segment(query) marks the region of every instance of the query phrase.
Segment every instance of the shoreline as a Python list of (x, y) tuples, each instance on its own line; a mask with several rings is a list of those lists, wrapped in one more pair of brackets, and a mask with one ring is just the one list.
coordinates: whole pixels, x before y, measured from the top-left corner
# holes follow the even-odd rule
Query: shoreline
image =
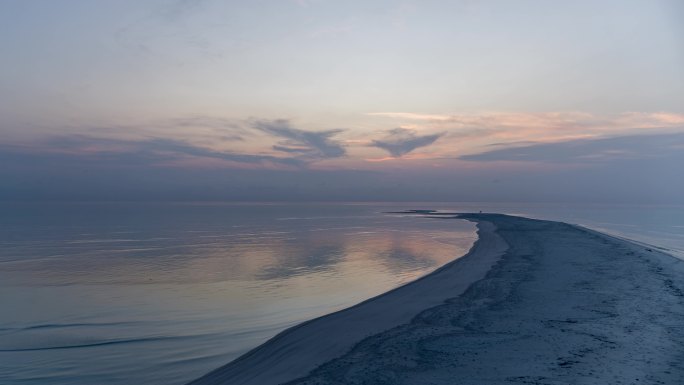
[(684, 377), (684, 332), (679, 325), (684, 314), (684, 262), (669, 254), (579, 226), (496, 214), (458, 214), (458, 218), (477, 222), (479, 237), (468, 254), (415, 281), (346, 309), (298, 325), (285, 331), (234, 361), (190, 383), (194, 385), (238, 384), (272, 384), (415, 383), (456, 383), (479, 384), (502, 383), (640, 383), (675, 383)]
[[(446, 300), (465, 291), (474, 282), (482, 278), (503, 254), (507, 246), (495, 232), (495, 225), (486, 221), (476, 221), (478, 238), (466, 254), (446, 264), (427, 275), (345, 309), (301, 323), (281, 332), (264, 343), (225, 365), (187, 384), (190, 385), (235, 384), (253, 385), (280, 384), (306, 375), (320, 365), (345, 353), (364, 338), (410, 321), (419, 312), (442, 303)], [(330, 330), (335, 330), (335, 336), (329, 336)]]

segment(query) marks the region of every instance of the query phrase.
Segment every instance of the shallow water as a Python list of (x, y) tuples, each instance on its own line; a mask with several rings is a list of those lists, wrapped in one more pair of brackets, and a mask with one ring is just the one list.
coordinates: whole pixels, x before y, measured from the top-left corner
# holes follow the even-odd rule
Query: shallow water
[(227, 362), (291, 325), (353, 304), (408, 282), (467, 252), (475, 239), (474, 224), (464, 221), (441, 221), (381, 214), (397, 206), (375, 205), (280, 205), (182, 204), (23, 204), (3, 205), (0, 231), (0, 384), (182, 384)]

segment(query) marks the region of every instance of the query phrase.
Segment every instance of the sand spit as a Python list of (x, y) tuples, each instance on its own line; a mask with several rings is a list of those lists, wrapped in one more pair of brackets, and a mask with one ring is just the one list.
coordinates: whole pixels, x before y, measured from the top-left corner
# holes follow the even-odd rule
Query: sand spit
[[(481, 238), (468, 255), (417, 281), (343, 311), (313, 320), (286, 331), (246, 355), (192, 383), (205, 384), (470, 384), (684, 384), (684, 262), (657, 250), (568, 224), (492, 214), (465, 214), (460, 217), (479, 222)], [(457, 285), (463, 278), (467, 283), (466, 290)], [(421, 308), (421, 298), (426, 294), (430, 297)], [(437, 291), (444, 298), (440, 301), (432, 291)], [(451, 281), (455, 285), (453, 290), (445, 286)]]

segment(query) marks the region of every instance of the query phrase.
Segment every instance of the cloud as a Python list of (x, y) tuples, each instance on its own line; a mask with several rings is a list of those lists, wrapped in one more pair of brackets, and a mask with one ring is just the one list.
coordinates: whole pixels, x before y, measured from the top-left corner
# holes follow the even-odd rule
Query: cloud
[(273, 144), (272, 149), (277, 151), (295, 154), (309, 154), (311, 150), (309, 148), (289, 147), (278, 145), (274, 145)]
[(368, 113), (366, 115), (397, 119), (421, 121), (448, 122), (467, 127), (478, 126), (537, 126), (552, 127), (569, 125), (587, 125), (645, 127), (660, 127), (684, 124), (684, 114), (668, 112), (625, 112), (610, 116), (600, 116), (585, 112), (568, 111), (564, 112), (490, 112), (447, 114), (427, 114), (407, 112), (378, 112)]
[(553, 163), (596, 163), (620, 160), (627, 160), (670, 157), (684, 155), (684, 132), (674, 134), (637, 135), (592, 139), (580, 139), (551, 143), (541, 143), (496, 149), (476, 154), (460, 156), (460, 160), (479, 161), (515, 161)]
[(171, 152), (175, 153), (208, 158), (213, 158), (241, 163), (261, 163), (270, 162), (293, 166), (302, 166), (303, 164), (300, 160), (293, 158), (285, 158), (266, 155), (245, 154), (212, 150), (192, 145), (181, 141), (166, 139), (154, 139), (137, 144), (143, 149), (162, 152)]
[(199, 114), (172, 118), (132, 122), (120, 122), (109, 124), (102, 124), (86, 125), (58, 128), (64, 131), (80, 134), (84, 137), (99, 138), (111, 138), (115, 140), (143, 141), (152, 138), (172, 138), (176, 140), (195, 143), (201, 143), (210, 146), (220, 144), (228, 144), (232, 142), (243, 142), (254, 136), (254, 131), (244, 127), (244, 123), (239, 120)]
[(673, 112), (626, 112), (615, 114), (598, 114), (575, 111), (567, 112), (484, 112), (449, 114), (427, 114), (404, 112), (379, 112), (367, 114), (376, 118), (391, 119), (393, 123), (405, 128), (418, 128), (432, 132), (445, 132), (444, 137), (439, 140), (439, 145), (430, 151), (430, 156), (436, 159), (446, 157), (452, 154), (471, 154), (479, 150), (483, 151), (494, 144), (503, 147), (520, 146), (525, 144), (556, 143), (584, 139), (595, 139), (642, 134), (660, 134), (681, 132), (684, 121), (684, 114)]
[(300, 154), (309, 160), (336, 158), (342, 157), (346, 155), (346, 150), (340, 143), (330, 139), (344, 130), (339, 129), (322, 131), (307, 131), (291, 127), (289, 121), (284, 119), (278, 119), (276, 120), (258, 120), (252, 121), (252, 126), (261, 131), (274, 136), (285, 139), (272, 147), (274, 150), (283, 152)]
[(212, 7), (218, 3), (212, 0), (169, 0), (149, 7), (139, 18), (135, 18), (114, 32), (116, 41), (135, 55), (148, 60), (156, 60), (157, 67), (162, 65), (179, 68), (187, 65), (187, 59), (183, 54), (188, 49), (193, 51), (193, 60), (200, 58), (211, 60), (223, 59), (227, 53), (226, 47), (211, 36), (210, 30), (218, 27), (214, 25), (207, 27), (206, 16), (212, 14)]
[(458, 134), (464, 131), (473, 134), (480, 132), (483, 136), (519, 140), (527, 140), (533, 136), (538, 139), (558, 139), (569, 135), (596, 136), (609, 133), (622, 132), (638, 129), (658, 129), (678, 127), (684, 125), (684, 114), (665, 112), (628, 112), (612, 115), (597, 115), (585, 112), (569, 111), (571, 112), (491, 112), (448, 114), (424, 114), (405, 112), (375, 112), (366, 115), (393, 119), (402, 122), (419, 122), (428, 127), (445, 129), (454, 134)]
[(247, 134), (248, 132), (240, 123), (238, 120), (214, 116), (194, 114), (196, 115), (191, 115), (170, 119), (166, 122), (161, 123), (170, 126), (184, 128), (194, 128), (198, 127), (211, 128), (217, 130), (229, 131), (242, 134)]
[[(0, 200), (174, 200), (352, 201), (416, 201), (477, 200), (502, 201), (682, 203), (684, 187), (680, 166), (684, 161), (684, 132), (677, 135), (649, 135), (605, 139), (604, 144), (596, 140), (577, 140), (551, 147), (544, 143), (526, 147), (524, 156), (490, 152), (487, 156), (480, 154), (480, 163), (444, 163), (449, 167), (387, 168), (370, 171), (284, 167), (282, 163), (303, 161), (250, 154), (238, 154), (214, 150), (177, 140), (172, 141), (153, 139), (142, 141), (104, 139), (81, 136), (61, 136), (39, 143), (0, 145)], [(584, 162), (578, 167), (555, 163), (540, 165), (520, 162), (485, 163), (492, 160), (509, 160), (513, 158), (530, 162), (553, 161), (557, 157), (563, 161)], [(193, 159), (231, 165), (224, 167), (185, 167)], [(223, 158), (244, 165), (235, 167)], [(523, 145), (508, 150), (519, 150)]]
[[(145, 164), (168, 165), (175, 163), (181, 166), (187, 165), (230, 166), (228, 162), (239, 168), (249, 165), (253, 168), (279, 166), (302, 168), (313, 162), (323, 159), (339, 158), (346, 154), (344, 146), (331, 138), (343, 130), (330, 130), (318, 132), (301, 130), (290, 126), (287, 120), (240, 120), (204, 115), (191, 115), (182, 117), (156, 121), (68, 128), (73, 133), (61, 135), (44, 134), (42, 138), (26, 139), (22, 142), (0, 144), (0, 151), (9, 154), (33, 154), (36, 158), (45, 155), (65, 162), (77, 159), (95, 164), (117, 166), (130, 164), (135, 160)], [(264, 134), (275, 138), (275, 145), (264, 140)]]
[(386, 138), (379, 140), (373, 140), (371, 146), (380, 148), (388, 152), (394, 157), (400, 157), (409, 153), (418, 148), (428, 146), (432, 144), (445, 134), (441, 133), (420, 136), (416, 135), (416, 131), (403, 128), (395, 128), (397, 129), (390, 130)]
[(156, 138), (144, 140), (130, 140), (101, 138), (82, 135), (70, 135), (53, 137), (38, 143), (18, 145), (5, 145), (0, 148), (0, 158), (11, 162), (23, 159), (31, 159), (37, 162), (44, 161), (52, 161), (62, 164), (76, 164), (86, 162), (91, 165), (97, 165), (109, 167), (134, 166), (155, 166), (182, 161), (190, 157), (215, 159), (237, 163), (267, 166), (271, 164), (300, 167), (305, 164), (300, 160), (295, 158), (274, 157), (270, 155), (238, 153), (227, 151), (218, 151), (195, 145), (179, 140)]
[(399, 119), (416, 120), (427, 120), (446, 121), (451, 119), (453, 115), (428, 114), (424, 114), (407, 112), (374, 112), (370, 113), (367, 113), (367, 115)]

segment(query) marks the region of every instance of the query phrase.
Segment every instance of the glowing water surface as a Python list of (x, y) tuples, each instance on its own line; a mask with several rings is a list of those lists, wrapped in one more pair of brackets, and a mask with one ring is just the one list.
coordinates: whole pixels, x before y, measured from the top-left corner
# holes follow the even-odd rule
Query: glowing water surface
[(3, 204), (0, 223), (0, 384), (183, 384), (227, 362), (296, 323), (358, 303), (425, 274), (467, 252), (476, 238), (474, 224), (460, 220), (435, 220), (387, 215), (381, 212), (398, 208), (394, 205), (180, 204), (111, 203), (107, 204)]

